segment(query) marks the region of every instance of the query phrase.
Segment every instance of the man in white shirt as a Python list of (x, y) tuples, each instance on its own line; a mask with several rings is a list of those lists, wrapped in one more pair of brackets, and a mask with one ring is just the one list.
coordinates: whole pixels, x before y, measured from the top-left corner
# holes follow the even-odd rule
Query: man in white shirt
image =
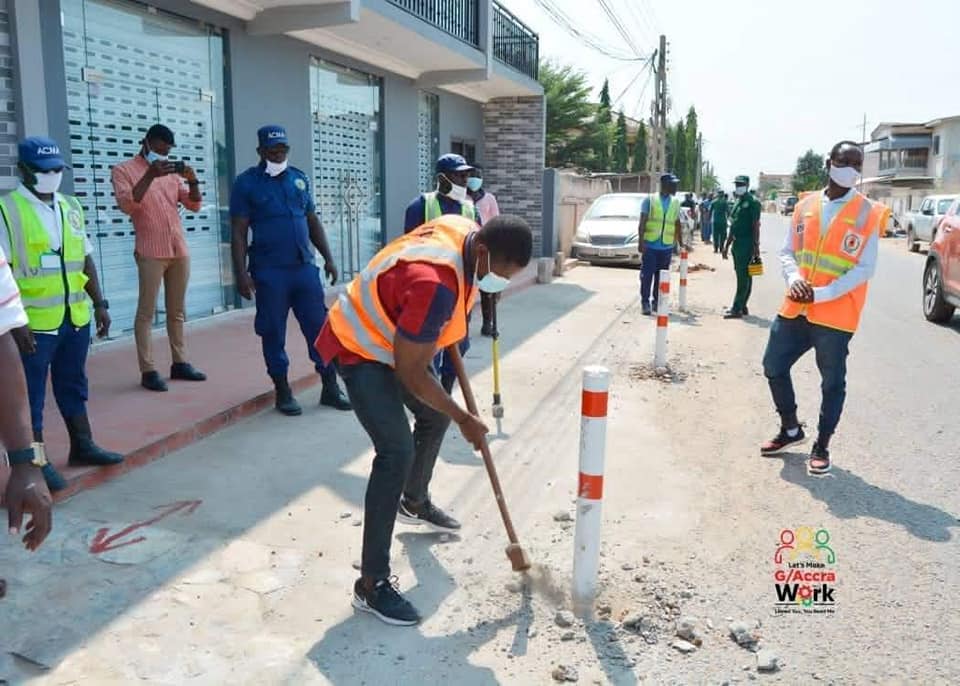
[(817, 438), (808, 461), (808, 472), (815, 475), (826, 474), (831, 467), (828, 445), (840, 419), (846, 395), (846, 362), (850, 341), (858, 326), (866, 296), (868, 282), (875, 272), (881, 226), (887, 215), (884, 206), (872, 203), (855, 189), (862, 169), (863, 153), (859, 145), (851, 141), (842, 141), (833, 147), (827, 165), (830, 181), (825, 191), (804, 197), (795, 209), (791, 226), (779, 255), (788, 289), (785, 301), (772, 327), (763, 362), (764, 369), (781, 422), (780, 434), (761, 446), (761, 455), (775, 455), (806, 439), (797, 415), (797, 404), (790, 374), (791, 367), (810, 349), (814, 348), (822, 382), (822, 399)]
[[(36, 550), (49, 533), (52, 525), (52, 500), (39, 465), (39, 457), (33, 448), (29, 406), (26, 383), (17, 346), (10, 332), (14, 329), (26, 325), (28, 320), (4, 252), (0, 249), (0, 367), (3, 371), (0, 393), (0, 445), (5, 449), (11, 473), (2, 499), (8, 513), (8, 533), (19, 536), (25, 513), (30, 513), (32, 521), (26, 527), (23, 543), (30, 550)], [(0, 599), (5, 594), (6, 583), (0, 578)]]

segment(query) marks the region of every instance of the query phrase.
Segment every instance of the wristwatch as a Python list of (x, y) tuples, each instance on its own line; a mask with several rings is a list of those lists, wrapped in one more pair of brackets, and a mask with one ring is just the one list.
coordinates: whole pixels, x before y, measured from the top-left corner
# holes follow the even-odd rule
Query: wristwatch
[(109, 310), (109, 302), (107, 299), (103, 299), (98, 302), (94, 304), (94, 310), (98, 309)]
[(35, 442), (28, 448), (7, 452), (7, 459), (10, 466), (29, 464), (39, 467), (44, 467), (47, 463), (45, 455), (44, 444)]

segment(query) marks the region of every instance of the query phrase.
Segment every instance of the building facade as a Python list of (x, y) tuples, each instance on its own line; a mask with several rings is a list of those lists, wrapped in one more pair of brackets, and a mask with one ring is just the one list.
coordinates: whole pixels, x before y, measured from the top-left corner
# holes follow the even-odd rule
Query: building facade
[(886, 203), (898, 216), (917, 209), (925, 195), (960, 193), (960, 115), (932, 120), (925, 123), (882, 123), (872, 132), (870, 141), (865, 148), (866, 154), (863, 187), (867, 194)]
[[(0, 100), (0, 185), (15, 186), (16, 141), (23, 135), (50, 135), (67, 148), (73, 172), (65, 177), (64, 191), (75, 193), (83, 203), (102, 283), (118, 330), (131, 330), (138, 295), (132, 225), (113, 200), (110, 168), (137, 153), (144, 131), (157, 121), (172, 128), (178, 139), (172, 155), (196, 168), (205, 200), (200, 212), (182, 214), (193, 266), (187, 305), (189, 317), (207, 316), (241, 304), (235, 292), (229, 248), (229, 193), (235, 175), (256, 162), (256, 129), (270, 122), (286, 126), (291, 142), (291, 163), (312, 176), (317, 205), (341, 273), (349, 279), (385, 242), (401, 234), (406, 203), (434, 184), (433, 163), (438, 155), (453, 150), (486, 167), (486, 186), (498, 196), (503, 210), (525, 216), (539, 235), (545, 116), (542, 90), (537, 80), (539, 37), (494, 0), (320, 0), (292, 5), (286, 0), (77, 0), (0, 0)], [(161, 293), (157, 323), (164, 321)]]

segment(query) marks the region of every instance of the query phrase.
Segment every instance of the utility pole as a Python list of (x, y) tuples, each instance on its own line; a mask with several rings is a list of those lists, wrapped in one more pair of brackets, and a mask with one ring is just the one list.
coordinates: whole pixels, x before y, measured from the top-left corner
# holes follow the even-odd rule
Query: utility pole
[(703, 165), (703, 157), (702, 150), (703, 144), (702, 133), (698, 133), (697, 140), (697, 158), (695, 180), (695, 191), (698, 195), (702, 195)]
[(652, 105), (651, 120), (650, 152), (648, 156), (648, 169), (652, 176), (666, 171), (667, 96), (666, 76), (667, 54), (666, 36), (661, 34), (657, 56), (657, 63), (655, 75), (655, 93)]

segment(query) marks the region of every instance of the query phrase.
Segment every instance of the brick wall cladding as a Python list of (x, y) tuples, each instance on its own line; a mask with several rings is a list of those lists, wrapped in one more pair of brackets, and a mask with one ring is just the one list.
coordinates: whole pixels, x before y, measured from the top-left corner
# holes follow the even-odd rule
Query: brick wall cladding
[(0, 111), (4, 116), (0, 117), (0, 136), (3, 140), (0, 144), (0, 191), (16, 187), (17, 179), (15, 169), (17, 161), (16, 141), (17, 135), (15, 96), (13, 81), (15, 71), (11, 45), (10, 22), (7, 0), (0, 0)]
[(521, 216), (531, 225), (534, 239), (534, 258), (541, 256), (542, 218), (542, 187), (545, 158), (545, 120), (544, 97), (499, 98), (489, 101), (484, 107), (484, 186), (496, 195), (501, 212)]

